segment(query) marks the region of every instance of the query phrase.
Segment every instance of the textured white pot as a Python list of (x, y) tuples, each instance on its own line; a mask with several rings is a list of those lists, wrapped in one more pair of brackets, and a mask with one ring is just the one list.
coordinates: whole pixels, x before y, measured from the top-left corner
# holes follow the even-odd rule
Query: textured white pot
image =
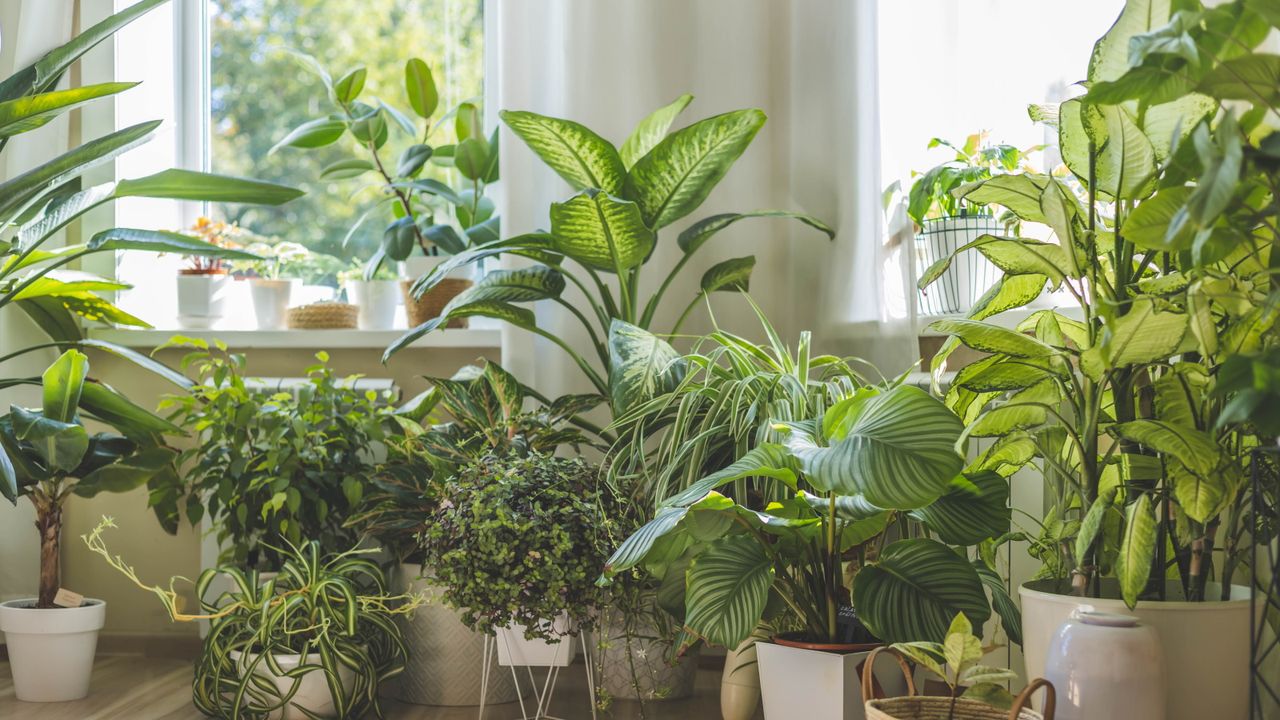
[(400, 286), (398, 280), (350, 280), (345, 283), (345, 287), (349, 301), (358, 307), (358, 328), (365, 330), (384, 330), (393, 328), (397, 308), (400, 302), (401, 294)]
[(181, 327), (192, 329), (203, 329), (211, 327), (215, 322), (224, 316), (226, 304), (232, 290), (232, 278), (226, 274), (206, 275), (187, 275), (177, 274), (178, 320)]
[[(324, 672), (319, 666), (321, 659), (320, 654), (308, 654), (306, 664), (317, 666), (303, 673), (300, 679), (275, 674), (265, 660), (257, 663), (252, 670), (255, 674), (269, 679), (276, 687), (282, 698), (298, 681), (298, 688), (286, 707), (269, 715), (270, 720), (311, 720), (303, 708), (316, 717), (339, 718)], [(299, 666), (302, 656), (298, 654), (275, 655), (275, 660), (282, 671), (287, 672)], [(233, 651), (229, 654), (243, 672), (258, 657)], [(351, 688), (354, 684), (354, 671), (339, 664), (338, 671), (339, 680), (344, 688)]]
[(759, 705), (761, 695), (759, 666), (757, 660), (756, 640), (748, 637), (738, 648), (731, 650), (726, 654), (722, 676), (720, 700), (722, 720), (752, 720)]
[[(1232, 585), (1229, 601), (1186, 602), (1174, 600), (1162, 602), (1142, 601), (1130, 611), (1120, 599), (1075, 597), (1053, 593), (1054, 580), (1026, 582), (1019, 589), (1022, 611), (1026, 677), (1045, 677), (1049, 647), (1056, 632), (1077, 608), (1087, 604), (1100, 612), (1131, 615), (1157, 632), (1166, 659), (1166, 703), (1168, 720), (1203, 720), (1207, 718), (1244, 718), (1248, 716), (1250, 604), (1248, 587)], [(1103, 596), (1117, 596), (1115, 581), (1103, 581)], [(1178, 582), (1170, 582), (1168, 597), (1178, 597), (1181, 592)], [(1221, 587), (1210, 584), (1207, 590), (1208, 597), (1217, 598)], [(1059, 687), (1059, 697), (1066, 692)]]
[(249, 281), (258, 330), (280, 330), (287, 328), (287, 312), (296, 282), (289, 279), (270, 279), (254, 278)]
[(80, 608), (35, 609), (36, 599), (30, 598), (0, 603), (0, 630), (4, 631), (17, 700), (29, 702), (58, 702), (80, 699), (88, 694), (98, 634), (105, 621), (105, 601), (88, 598)]
[[(843, 654), (790, 647), (760, 641), (756, 644), (765, 720), (863, 720), (865, 716), (860, 684), (861, 667), (869, 652), (855, 652)], [(876, 665), (875, 677), (889, 698), (904, 695), (906, 691), (905, 679), (898, 666), (885, 663)]]
[[(496, 640), (499, 664), (505, 666), (565, 667), (571, 664), (576, 655), (577, 639), (568, 635), (567, 627), (562, 639), (554, 641), (539, 639), (526, 639), (524, 626), (516, 625), (498, 630)], [(562, 623), (559, 618), (555, 623), (557, 632)]]
[(1045, 677), (1057, 690), (1056, 717), (1060, 720), (1164, 720), (1166, 716), (1166, 695), (1164, 657), (1159, 637), (1154, 628), (1140, 624), (1134, 616), (1098, 612), (1081, 608), (1075, 611), (1057, 630), (1049, 647)]

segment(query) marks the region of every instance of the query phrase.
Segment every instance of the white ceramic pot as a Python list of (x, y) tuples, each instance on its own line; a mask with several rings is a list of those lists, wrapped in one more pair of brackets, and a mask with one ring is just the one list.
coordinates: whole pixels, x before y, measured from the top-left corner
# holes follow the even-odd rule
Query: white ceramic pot
[(287, 328), (287, 312), (296, 282), (289, 279), (270, 279), (254, 278), (249, 281), (258, 330), (281, 330)]
[(563, 625), (562, 639), (551, 641), (538, 638), (526, 639), (524, 626), (516, 625), (498, 630), (496, 640), (499, 664), (503, 666), (565, 667), (571, 664), (576, 655), (577, 639), (569, 635), (570, 629), (567, 622), (562, 618), (556, 620), (554, 630), (559, 633)]
[[(758, 642), (756, 646), (765, 720), (795, 720), (798, 716), (808, 720), (863, 720), (865, 716), (860, 684), (862, 665), (870, 651), (838, 653), (784, 646), (768, 642)], [(877, 664), (874, 676), (889, 698), (906, 694), (906, 681), (896, 664)]]
[(232, 290), (232, 278), (227, 274), (187, 275), (179, 274), (177, 278), (178, 312), (178, 322), (183, 328), (194, 329), (207, 329), (224, 316), (227, 303)]
[[(958, 255), (938, 279), (919, 295), (920, 313), (926, 315), (967, 314), (985, 292), (999, 280), (1001, 272), (977, 250), (972, 249)], [(917, 278), (939, 259), (951, 256), (956, 250), (986, 234), (1000, 234), (1003, 230), (994, 217), (987, 215), (968, 215), (927, 220), (917, 240)]]
[[(319, 654), (314, 653), (306, 656), (306, 664), (317, 666), (303, 673), (299, 679), (275, 674), (265, 660), (257, 662), (252, 668), (255, 674), (269, 679), (283, 698), (297, 681), (299, 686), (286, 707), (269, 715), (270, 720), (310, 720), (311, 716), (329, 718), (339, 718), (324, 672), (320, 667), (321, 658)], [(298, 654), (275, 655), (275, 660), (282, 671), (287, 672), (299, 667), (302, 656)], [(232, 651), (229, 656), (244, 672), (259, 656)], [(338, 671), (339, 680), (344, 688), (354, 687), (354, 671), (339, 664)], [(308, 710), (310, 716), (301, 709)]]
[(59, 702), (80, 699), (88, 695), (98, 635), (105, 622), (105, 601), (87, 598), (80, 608), (35, 609), (36, 599), (30, 598), (0, 603), (0, 630), (4, 631), (16, 698), (28, 702)]
[(400, 286), (398, 280), (350, 280), (345, 283), (348, 300), (358, 307), (358, 328), (365, 330), (384, 330), (393, 328), (397, 309), (401, 296)]
[[(1022, 611), (1026, 677), (1045, 677), (1049, 648), (1056, 632), (1080, 606), (1091, 606), (1099, 612), (1131, 615), (1157, 632), (1165, 657), (1167, 720), (1203, 720), (1207, 718), (1246, 718), (1249, 705), (1250, 604), (1248, 587), (1232, 585), (1228, 601), (1187, 602), (1175, 599), (1181, 596), (1180, 583), (1169, 582), (1167, 597), (1176, 598), (1165, 602), (1141, 601), (1130, 611), (1118, 597), (1118, 588), (1114, 580), (1103, 580), (1103, 598), (1084, 598), (1054, 593), (1054, 580), (1026, 582), (1019, 589)], [(1210, 583), (1206, 596), (1217, 599), (1222, 588)], [(1059, 696), (1066, 694), (1060, 687)]]
[[(446, 255), (428, 256), (415, 254), (400, 263), (400, 272), (403, 277), (413, 280), (420, 278), (433, 270), (439, 265), (449, 260), (451, 256)], [(475, 269), (473, 265), (469, 264), (450, 271), (445, 277), (456, 279), (474, 279)]]
[(722, 720), (751, 720), (755, 715), (761, 697), (759, 668), (757, 660), (756, 642), (754, 638), (749, 638), (736, 648), (727, 652), (722, 675), (720, 700)]
[(1083, 607), (1074, 611), (1055, 633), (1049, 647), (1044, 678), (1057, 690), (1056, 717), (1060, 720), (1162, 720), (1166, 719), (1164, 658), (1159, 637), (1154, 628), (1140, 624), (1134, 616), (1097, 612)]

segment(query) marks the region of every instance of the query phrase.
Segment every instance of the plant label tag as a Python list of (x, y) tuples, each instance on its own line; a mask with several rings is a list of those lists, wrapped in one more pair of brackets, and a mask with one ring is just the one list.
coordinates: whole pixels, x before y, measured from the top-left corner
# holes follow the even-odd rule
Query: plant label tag
[(59, 588), (53, 600), (53, 604), (60, 607), (69, 608), (78, 608), (82, 606), (84, 598), (83, 595), (76, 593), (65, 588)]

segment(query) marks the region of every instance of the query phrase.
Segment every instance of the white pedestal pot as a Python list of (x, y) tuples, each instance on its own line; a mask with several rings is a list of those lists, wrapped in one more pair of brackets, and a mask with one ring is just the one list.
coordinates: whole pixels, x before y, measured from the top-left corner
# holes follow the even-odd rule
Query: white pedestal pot
[(177, 278), (178, 320), (181, 327), (193, 329), (207, 329), (224, 316), (227, 300), (232, 290), (233, 279), (227, 274), (204, 274), (194, 275), (179, 274)]
[[(327, 718), (339, 718), (324, 671), (320, 668), (321, 658), (319, 654), (308, 654), (306, 664), (317, 666), (303, 673), (299, 679), (275, 674), (265, 660), (259, 661), (253, 668), (254, 674), (268, 679), (275, 685), (281, 697), (285, 696), (297, 681), (299, 686), (286, 707), (269, 715), (270, 720), (309, 720), (314, 717)], [(273, 656), (280, 669), (286, 673), (300, 666), (302, 656), (298, 654), (280, 654)], [(353, 687), (355, 676), (351, 669), (340, 664), (338, 668), (339, 682), (348, 690)], [(231, 651), (230, 656), (243, 673), (257, 656), (245, 655), (238, 651)]]
[[(1054, 580), (1025, 582), (1020, 588), (1026, 677), (1045, 677), (1050, 644), (1059, 628), (1082, 606), (1091, 606), (1097, 612), (1132, 615), (1142, 624), (1156, 630), (1165, 660), (1165, 699), (1167, 720), (1204, 720), (1208, 718), (1247, 718), (1249, 705), (1250, 605), (1248, 587), (1232, 585), (1228, 601), (1187, 602), (1175, 599), (1182, 596), (1179, 583), (1168, 584), (1168, 601), (1140, 601), (1132, 611), (1118, 598), (1118, 588), (1114, 580), (1103, 580), (1102, 598), (1085, 598), (1054, 593)], [(1208, 598), (1220, 598), (1221, 587), (1210, 583), (1206, 592)]]
[[(865, 716), (861, 687), (862, 666), (874, 645), (850, 652), (835, 652), (787, 646), (768, 642), (756, 642), (756, 647), (765, 720), (864, 720)], [(874, 676), (888, 698), (906, 694), (905, 679), (897, 666), (885, 663), (876, 665)]]
[(88, 694), (98, 635), (105, 622), (105, 601), (87, 598), (80, 608), (35, 609), (36, 599), (30, 598), (0, 603), (0, 630), (4, 631), (17, 700), (29, 702), (58, 702), (81, 699)]

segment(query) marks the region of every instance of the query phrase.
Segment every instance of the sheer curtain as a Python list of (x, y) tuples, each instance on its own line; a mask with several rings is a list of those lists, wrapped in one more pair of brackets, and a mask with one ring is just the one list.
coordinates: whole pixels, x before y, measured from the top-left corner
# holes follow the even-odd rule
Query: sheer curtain
[[(674, 285), (654, 327), (665, 330), (696, 289), (702, 272), (716, 262), (753, 253), (758, 258), (750, 293), (789, 341), (804, 329), (814, 330), (820, 351), (871, 355), (891, 370), (903, 363), (914, 343), (886, 343), (849, 329), (881, 328), (886, 317), (882, 299), (879, 196), (876, 143), (875, 3), (868, 0), (649, 0), (642, 2), (601, 2), (597, 0), (489, 0), (490, 44), (499, 86), (489, 89), (490, 109), (522, 109), (574, 119), (619, 144), (643, 116), (688, 91), (696, 98), (675, 125), (735, 109), (758, 106), (770, 119), (729, 175), (694, 215), (663, 231), (651, 268), (671, 268), (679, 254), (674, 238), (686, 224), (711, 213), (773, 208), (798, 210), (815, 215), (838, 229), (832, 244), (811, 229), (777, 219), (740, 222), (714, 239)], [(504, 234), (514, 234), (547, 227), (549, 203), (566, 198), (571, 190), (504, 128), (502, 165)], [(516, 329), (506, 329), (503, 346), (503, 361), (525, 381), (548, 393), (587, 389), (559, 348)], [(739, 299), (726, 296), (713, 300), (717, 323), (754, 339), (762, 336), (750, 311)], [(586, 339), (555, 306), (539, 308), (538, 324), (581, 347)], [(701, 333), (712, 326), (703, 310), (681, 329)], [(650, 269), (647, 291), (664, 278)]]
[[(48, 50), (70, 39), (76, 3), (71, 0), (4, 0), (0, 5), (0, 79), (28, 65)], [(32, 528), (34, 516), (29, 503), (22, 501), (17, 508), (0, 508), (5, 517), (0, 523), (0, 601), (33, 595), (38, 574), (38, 537)], [(13, 139), (0, 157), (0, 179), (6, 180), (66, 150), (70, 131), (69, 119), (64, 116), (37, 130)], [(41, 342), (41, 334), (20, 310), (10, 308), (0, 311), (0, 347), (6, 351)], [(38, 375), (53, 357), (52, 353), (36, 352), (0, 366), (2, 376)], [(10, 403), (34, 396), (29, 389), (0, 391), (0, 407), (7, 408)]]

